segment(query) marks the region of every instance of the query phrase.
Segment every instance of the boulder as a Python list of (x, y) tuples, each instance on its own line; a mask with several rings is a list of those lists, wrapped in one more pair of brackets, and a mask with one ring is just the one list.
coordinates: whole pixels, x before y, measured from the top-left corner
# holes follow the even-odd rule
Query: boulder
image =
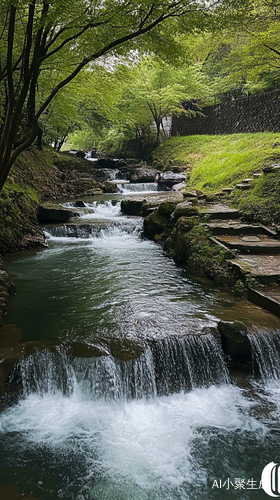
[(80, 150), (75, 153), (77, 157), (81, 158), (85, 158), (86, 154), (84, 151)]
[(140, 216), (142, 212), (142, 208), (144, 200), (129, 199), (125, 199), (121, 201), (121, 212), (127, 215), (133, 215)]
[(95, 189), (97, 186), (97, 182), (91, 177), (79, 177), (73, 180), (69, 181), (68, 182), (68, 188), (70, 192), (73, 196), (83, 195), (89, 190)]
[(186, 175), (184, 174), (179, 173), (175, 173), (171, 171), (167, 171), (160, 174), (158, 181), (159, 186), (165, 190), (171, 190), (173, 186), (177, 184), (182, 182), (183, 183), (186, 179)]
[(94, 162), (94, 165), (98, 168), (107, 168), (111, 169), (118, 168), (117, 162), (114, 160), (110, 158), (101, 158)]
[(106, 182), (109, 179), (104, 171), (105, 170), (100, 169), (96, 169), (94, 172), (94, 176), (96, 181), (100, 183)]
[(194, 222), (192, 219), (185, 217), (180, 217), (177, 221), (174, 230), (172, 234), (173, 250), (174, 259), (178, 263), (184, 263), (188, 260), (187, 241), (187, 235), (190, 230), (194, 227)]
[(94, 189), (90, 189), (84, 192), (84, 195), (87, 196), (93, 196), (103, 194), (103, 190), (100, 188), (96, 188)]
[(190, 201), (185, 201), (177, 204), (175, 209), (173, 213), (172, 214), (172, 218), (176, 220), (177, 219), (181, 217), (187, 217), (198, 216), (199, 214), (199, 210), (196, 206), (195, 208)]
[(89, 152), (89, 157), (94, 159), (98, 158), (98, 155), (96, 151), (92, 150), (90, 151)]
[(178, 203), (167, 200), (162, 202), (161, 202), (158, 208), (159, 213), (163, 215), (170, 215), (175, 209), (177, 204)]
[(41, 204), (38, 208), (37, 215), (38, 221), (41, 223), (45, 223), (45, 222), (49, 223), (54, 222), (66, 222), (73, 216), (73, 212), (71, 210), (65, 209), (61, 207), (49, 207), (42, 205)]
[(143, 227), (144, 235), (150, 239), (154, 239), (155, 236), (161, 234), (167, 230), (169, 223), (168, 219), (157, 210), (156, 210), (151, 213), (151, 214), (144, 218), (144, 222)]
[(189, 200), (196, 199), (198, 196), (198, 194), (196, 190), (185, 187), (182, 191), (184, 198), (186, 198), (191, 199)]
[(101, 186), (102, 189), (104, 193), (116, 193), (118, 192), (118, 188), (116, 183), (111, 181), (105, 181)]
[(40, 234), (39, 229), (37, 234), (28, 234), (24, 235), (20, 242), (20, 246), (22, 250), (41, 247), (47, 247), (45, 235), (42, 231)]
[(230, 355), (233, 360), (246, 361), (251, 361), (251, 346), (247, 334), (248, 331), (246, 325), (240, 321), (229, 322), (227, 321), (220, 321), (218, 324), (218, 329), (221, 335), (222, 345), (223, 350), (225, 354)]
[(157, 170), (149, 167), (141, 167), (133, 170), (130, 175), (130, 181), (133, 183), (137, 183), (154, 182), (157, 180), (158, 172)]
[(184, 188), (185, 186), (185, 182), (181, 182), (172, 186), (172, 191), (179, 191), (179, 190)]
[(74, 204), (76, 206), (74, 207), (85, 208), (86, 206), (86, 205), (84, 201), (82, 200), (76, 200)]
[(152, 201), (145, 201), (142, 206), (141, 215), (144, 217), (148, 216), (152, 212), (159, 207), (159, 202), (156, 200)]

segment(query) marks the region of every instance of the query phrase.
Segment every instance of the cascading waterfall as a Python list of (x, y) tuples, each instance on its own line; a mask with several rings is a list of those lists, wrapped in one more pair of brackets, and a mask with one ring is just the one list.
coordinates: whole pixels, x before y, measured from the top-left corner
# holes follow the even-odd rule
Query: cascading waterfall
[[(209, 285), (199, 283), (177, 268), (172, 260), (164, 257), (160, 248), (152, 242), (139, 237), (140, 218), (126, 218), (120, 214), (119, 202), (95, 201), (86, 203), (77, 224), (47, 227), (48, 249), (14, 257), (8, 260), (9, 272), (17, 277), (17, 294), (14, 299), (14, 311), (10, 318), (11, 332), (15, 323), (28, 352), (38, 346), (32, 355), (21, 359), (13, 374), (13, 382), (20, 382), (23, 392), (17, 401), (0, 413), (0, 498), (35, 498), (43, 500), (186, 500), (263, 499), (263, 491), (237, 490), (226, 480), (237, 478), (259, 481), (262, 469), (269, 462), (278, 460), (280, 435), (279, 427), (280, 409), (261, 396), (268, 391), (264, 383), (258, 392), (252, 384), (250, 394), (230, 382), (227, 368), (216, 332), (219, 311), (226, 301)], [(278, 334), (269, 339), (263, 334), (250, 342), (268, 380), (278, 378), (276, 352), (279, 348)], [(213, 489), (214, 481), (230, 486)], [(263, 352), (270, 345), (269, 362)], [(273, 402), (280, 399), (276, 390)]]
[(248, 338), (250, 342), (252, 351), (252, 357), (253, 363), (256, 363), (262, 379), (266, 384), (272, 380), (280, 380), (280, 330), (256, 330), (248, 334)]
[(75, 393), (92, 400), (97, 400), (101, 398), (108, 400), (128, 400), (155, 397), (193, 389), (197, 387), (208, 387), (214, 384), (229, 384), (229, 376), (220, 346), (211, 333), (203, 335), (189, 335), (181, 338), (171, 337), (153, 341), (137, 359), (128, 361), (117, 360), (108, 352), (107, 356), (94, 357), (85, 359), (71, 357), (71, 347), (58, 346), (51, 351), (47, 350), (39, 351), (28, 357), (21, 360), (15, 372), (20, 374), (24, 396), (35, 393), (40, 395), (59, 392), (69, 396)]

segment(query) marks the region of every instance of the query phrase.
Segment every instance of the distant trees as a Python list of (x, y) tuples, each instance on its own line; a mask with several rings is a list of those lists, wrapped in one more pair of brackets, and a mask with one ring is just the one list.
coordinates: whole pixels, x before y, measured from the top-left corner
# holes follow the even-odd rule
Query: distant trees
[(213, 37), (209, 34), (204, 43), (204, 50), (208, 46), (208, 54), (205, 59), (205, 70), (215, 83), (217, 91), (221, 92), (237, 88), (254, 93), (280, 87), (280, 0), (251, 0), (251, 7), (245, 15), (241, 24), (228, 27), (217, 36)]
[[(93, 62), (102, 59), (107, 55), (122, 56), (130, 50), (140, 49), (145, 50), (157, 48), (159, 52), (168, 51), (168, 46), (172, 47), (177, 34), (181, 32), (190, 32), (219, 24), (223, 16), (232, 15), (241, 4), (244, 9), (244, 1), (236, 0), (169, 0), (165, 2), (145, 0), (139, 3), (134, 0), (76, 0), (72, 2), (64, 0), (2, 0), (0, 7), (0, 141), (0, 190), (4, 184), (10, 169), (18, 155), (34, 141), (36, 137), (41, 135), (39, 123), (41, 117), (60, 90), (70, 83), (85, 68), (90, 69)], [(160, 28), (164, 22), (166, 33)]]

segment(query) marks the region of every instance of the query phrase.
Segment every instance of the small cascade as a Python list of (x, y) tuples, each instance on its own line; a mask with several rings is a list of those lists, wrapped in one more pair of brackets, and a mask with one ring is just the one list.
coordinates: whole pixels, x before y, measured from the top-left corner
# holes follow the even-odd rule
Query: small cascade
[(256, 364), (258, 368), (263, 381), (266, 383), (272, 380), (280, 380), (280, 330), (273, 331), (269, 330), (263, 331), (256, 330), (247, 334), (247, 335), (251, 345), (253, 366)]
[(109, 352), (107, 356), (87, 358), (73, 358), (69, 347), (58, 346), (52, 351), (45, 350), (36, 352), (27, 358), (22, 359), (15, 372), (20, 374), (24, 395), (27, 396), (32, 393), (43, 394), (60, 392), (67, 396), (74, 394), (80, 398), (94, 400), (125, 400), (140, 399), (172, 394), (176, 392), (186, 391), (198, 387), (208, 387), (213, 384), (229, 384), (229, 377), (220, 346), (214, 337), (210, 335), (192, 335), (181, 338), (176, 337), (154, 340), (136, 360), (122, 361), (114, 358)]
[(152, 350), (155, 361), (158, 395), (165, 395), (174, 392), (178, 392), (187, 388), (192, 389), (199, 387), (208, 387), (213, 384), (225, 384), (229, 383), (229, 374), (220, 345), (212, 334), (206, 334), (202, 335), (190, 335), (182, 337), (166, 337), (152, 344)]
[(67, 350), (61, 346), (57, 346), (54, 352), (47, 350), (37, 351), (33, 354), (21, 360), (11, 376), (12, 380), (19, 372), (23, 390), (23, 394), (26, 396), (33, 393), (38, 394), (42, 396), (47, 393), (54, 394), (58, 391), (68, 396), (73, 392), (74, 382), (74, 373), (73, 368), (69, 361)]
[[(88, 217), (90, 214), (92, 218), (99, 219), (110, 219), (118, 216), (122, 213), (120, 207), (121, 203), (116, 201), (109, 200), (105, 201), (84, 202), (84, 208), (80, 208), (80, 217)], [(62, 206), (66, 208), (77, 208), (74, 202), (65, 202)]]
[(82, 239), (86, 239), (100, 236), (101, 232), (104, 227), (101, 225), (94, 225), (90, 224), (86, 225), (80, 225), (70, 224), (66, 225), (51, 227), (44, 231), (44, 233), (47, 239), (70, 238)]
[(109, 181), (116, 181), (118, 178), (119, 172), (120, 171), (116, 169), (102, 168), (102, 172), (104, 172), (106, 176)]
[(157, 192), (158, 190), (158, 184), (154, 182), (144, 183), (125, 183), (121, 182), (123, 183), (117, 183), (117, 186), (119, 190), (122, 194), (143, 193), (148, 193)]
[(94, 225), (90, 224), (87, 225), (73, 224), (51, 227), (44, 231), (44, 235), (48, 241), (53, 240), (59, 242), (59, 241), (70, 242), (76, 241), (97, 239), (120, 238), (126, 235), (139, 235), (141, 228), (140, 224), (132, 224), (128, 222), (121, 225), (115, 223), (103, 224), (98, 224)]

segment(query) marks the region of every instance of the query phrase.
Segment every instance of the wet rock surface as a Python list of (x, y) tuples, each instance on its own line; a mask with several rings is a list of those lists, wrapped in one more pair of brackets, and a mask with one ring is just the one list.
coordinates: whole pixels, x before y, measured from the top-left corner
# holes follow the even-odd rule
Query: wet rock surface
[(177, 204), (173, 213), (172, 212), (172, 217), (176, 220), (181, 217), (185, 217), (198, 216), (199, 214), (199, 209), (191, 204), (193, 203), (185, 200), (184, 202)]
[(167, 193), (155, 193), (147, 195), (138, 195), (131, 198), (126, 198), (122, 200), (121, 205), (121, 209), (124, 214), (129, 215), (142, 215), (142, 207), (146, 207), (144, 208), (143, 217), (147, 212), (148, 208), (154, 208), (159, 206), (161, 202), (168, 201), (173, 202), (176, 204), (183, 201), (183, 196), (181, 192), (169, 192)]
[(246, 325), (239, 321), (230, 322), (224, 321), (220, 321), (218, 324), (218, 329), (221, 335), (222, 345), (223, 350), (225, 354), (230, 355), (233, 360), (247, 361), (251, 361), (251, 346), (249, 340), (247, 336), (248, 331)]
[(37, 217), (38, 215), (38, 221), (42, 223), (47, 222), (67, 222), (73, 215), (73, 211), (67, 209), (60, 206), (54, 207), (56, 206), (46, 205), (40, 205), (38, 208)]
[(166, 190), (171, 190), (173, 186), (180, 183), (184, 183), (186, 179), (186, 175), (184, 174), (179, 173), (175, 173), (171, 171), (167, 171), (160, 174), (158, 181), (158, 183), (160, 187)]
[(136, 183), (155, 182), (157, 179), (158, 175), (158, 171), (155, 169), (147, 167), (141, 167), (135, 169), (131, 171), (129, 178), (129, 179), (132, 183)]

